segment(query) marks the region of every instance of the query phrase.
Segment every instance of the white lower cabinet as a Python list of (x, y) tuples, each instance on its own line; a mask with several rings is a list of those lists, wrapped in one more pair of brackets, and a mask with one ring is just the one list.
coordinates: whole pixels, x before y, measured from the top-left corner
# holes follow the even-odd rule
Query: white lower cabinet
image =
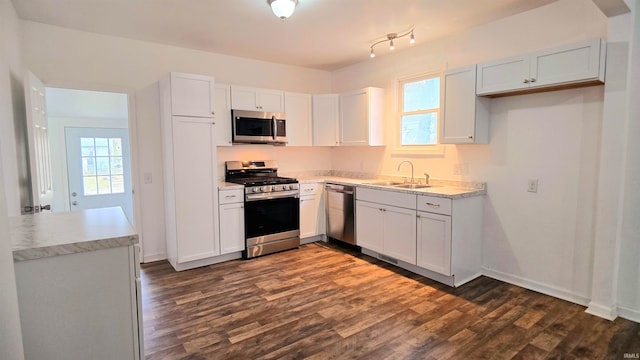
[(300, 186), (300, 238), (303, 239), (322, 235), (325, 231), (325, 221), (323, 189), (322, 183), (302, 183)]
[(219, 229), (220, 249), (221, 256), (222, 255), (245, 250), (244, 208), (243, 190), (219, 190), (219, 211), (220, 225)]
[(385, 191), (360, 188), (356, 192), (356, 245), (363, 247), (404, 262), (415, 265), (416, 261), (416, 195), (398, 193)]
[(374, 256), (409, 270), (452, 286), (459, 286), (481, 275), (482, 207), (482, 197), (474, 197), (454, 199), (359, 187), (356, 192), (356, 244), (363, 248), (363, 253)]
[(423, 268), (445, 275), (451, 275), (451, 216), (442, 215), (419, 211), (417, 214), (417, 265)]

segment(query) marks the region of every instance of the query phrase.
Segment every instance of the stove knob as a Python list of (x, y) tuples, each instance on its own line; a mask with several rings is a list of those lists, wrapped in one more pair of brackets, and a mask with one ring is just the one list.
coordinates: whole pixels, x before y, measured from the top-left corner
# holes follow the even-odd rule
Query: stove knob
[(253, 190), (252, 191), (255, 193), (259, 192), (260, 191), (259, 187), (255, 187), (251, 189)]
[(260, 189), (261, 192), (265, 192), (266, 191), (266, 187), (265, 186), (261, 186)]

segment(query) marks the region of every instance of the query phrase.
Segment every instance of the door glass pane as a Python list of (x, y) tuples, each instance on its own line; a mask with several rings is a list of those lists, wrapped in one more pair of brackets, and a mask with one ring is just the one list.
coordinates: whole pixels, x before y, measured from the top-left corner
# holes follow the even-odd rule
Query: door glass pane
[(122, 157), (112, 157), (110, 158), (111, 166), (111, 174), (123, 174), (123, 161)]
[(111, 177), (111, 181), (112, 193), (124, 193), (124, 176), (122, 175), (116, 175)]
[(110, 138), (109, 141), (109, 148), (110, 156), (122, 156), (122, 142), (121, 138)]
[(91, 176), (96, 175), (96, 169), (95, 158), (93, 157), (83, 157), (82, 160), (82, 175), (85, 176)]
[(95, 138), (96, 154), (96, 156), (109, 156), (109, 152), (108, 139), (104, 138)]
[(96, 195), (97, 193), (97, 184), (96, 177), (94, 176), (91, 176), (87, 177), (83, 177), (83, 192), (85, 196), (90, 195)]
[(97, 174), (100, 175), (110, 175), (110, 170), (109, 157), (96, 157), (95, 160), (96, 160), (97, 168)]
[(81, 156), (94, 156), (95, 154), (94, 143), (94, 139), (92, 138), (81, 138)]
[(109, 176), (98, 176), (98, 194), (110, 194), (111, 192), (111, 177)]

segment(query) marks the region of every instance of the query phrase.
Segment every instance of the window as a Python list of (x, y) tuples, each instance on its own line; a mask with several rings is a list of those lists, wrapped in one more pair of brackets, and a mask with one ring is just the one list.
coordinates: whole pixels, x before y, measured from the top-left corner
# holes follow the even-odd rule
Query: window
[(399, 112), (399, 143), (401, 147), (413, 146), (436, 145), (438, 138), (438, 124), (440, 112), (440, 75), (431, 75), (408, 78), (399, 81)]
[(122, 138), (83, 138), (81, 140), (82, 167), (83, 185), (83, 192), (85, 196), (104, 194), (124, 193), (123, 157), (122, 156)]

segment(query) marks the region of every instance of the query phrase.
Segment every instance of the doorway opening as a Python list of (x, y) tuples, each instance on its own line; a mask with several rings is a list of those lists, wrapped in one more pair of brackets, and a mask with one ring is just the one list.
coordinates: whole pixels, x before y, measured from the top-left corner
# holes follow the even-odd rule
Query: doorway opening
[(51, 201), (51, 211), (56, 212), (77, 211), (87, 209), (121, 206), (131, 225), (134, 221), (129, 132), (129, 107), (127, 94), (45, 87), (49, 141), (51, 157), (51, 175), (54, 189)]

